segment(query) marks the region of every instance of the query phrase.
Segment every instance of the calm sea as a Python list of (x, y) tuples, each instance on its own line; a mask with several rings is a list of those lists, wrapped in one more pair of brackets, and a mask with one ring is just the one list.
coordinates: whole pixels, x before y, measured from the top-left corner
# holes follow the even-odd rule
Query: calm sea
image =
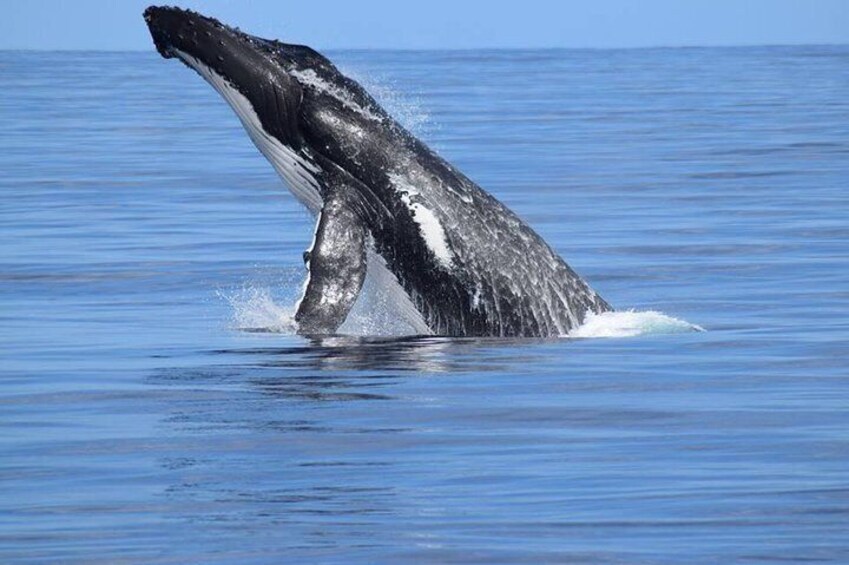
[[(112, 562), (131, 563), (700, 563), (849, 562), (849, 47), (330, 53), (343, 69), (364, 82), (406, 125), (527, 220), (615, 307), (626, 312), (572, 340), (522, 341), (352, 336), (312, 343), (285, 330), (304, 276), (301, 254), (311, 239), (312, 223), (254, 148), (230, 109), (197, 75), (153, 53), (0, 53), (0, 563)], [(361, 306), (351, 334), (392, 333), (390, 315)], [(681, 331), (687, 321), (707, 331)]]

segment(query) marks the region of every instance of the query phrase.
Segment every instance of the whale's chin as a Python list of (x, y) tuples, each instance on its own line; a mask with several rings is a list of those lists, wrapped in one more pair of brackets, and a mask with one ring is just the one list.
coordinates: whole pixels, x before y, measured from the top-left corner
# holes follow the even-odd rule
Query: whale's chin
[(198, 73), (216, 90), (235, 112), (251, 139), (259, 150), (268, 160), (296, 198), (300, 202), (314, 215), (321, 209), (323, 204), (318, 176), (321, 168), (300, 151), (296, 151), (266, 131), (255, 109), (246, 96), (213, 69), (189, 54), (177, 49), (171, 48), (173, 55)]

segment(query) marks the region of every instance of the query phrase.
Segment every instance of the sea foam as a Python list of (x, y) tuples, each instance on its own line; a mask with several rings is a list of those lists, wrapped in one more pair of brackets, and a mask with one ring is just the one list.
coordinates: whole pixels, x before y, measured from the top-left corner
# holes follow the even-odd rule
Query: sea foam
[(589, 314), (582, 325), (570, 332), (569, 338), (619, 338), (661, 334), (674, 334), (705, 330), (701, 327), (656, 311), (646, 311), (626, 310), (609, 312), (598, 314)]
[[(293, 335), (298, 330), (294, 319), (295, 304), (285, 304), (274, 297), (271, 290), (266, 287), (245, 286), (236, 291), (218, 293), (232, 307), (231, 326), (238, 331)], [(648, 335), (675, 334), (705, 330), (701, 327), (657, 311), (626, 310), (599, 314), (589, 314), (584, 323), (569, 334), (566, 338), (624, 338)], [(410, 328), (393, 317), (388, 304), (381, 303), (377, 289), (363, 289), (367, 292), (357, 303), (346, 321), (339, 329), (339, 334), (354, 336), (398, 336), (411, 335)]]

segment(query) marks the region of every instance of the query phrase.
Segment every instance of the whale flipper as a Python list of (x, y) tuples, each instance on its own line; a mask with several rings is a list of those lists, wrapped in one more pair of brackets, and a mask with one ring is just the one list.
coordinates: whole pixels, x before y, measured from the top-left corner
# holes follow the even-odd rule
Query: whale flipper
[(305, 255), (309, 275), (304, 295), (298, 307), (295, 317), (298, 327), (298, 333), (305, 335), (324, 335), (334, 333), (345, 320), (363, 285), (366, 273), (366, 230), (352, 204), (348, 187), (342, 186), (330, 191), (319, 216), (313, 246)]

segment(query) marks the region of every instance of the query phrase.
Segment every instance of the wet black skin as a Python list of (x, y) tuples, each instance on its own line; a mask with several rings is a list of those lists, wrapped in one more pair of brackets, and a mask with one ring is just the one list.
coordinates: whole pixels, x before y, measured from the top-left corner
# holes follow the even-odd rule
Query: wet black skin
[[(509, 210), (396, 123), (359, 84), (343, 75), (329, 60), (311, 48), (258, 38), (196, 13), (175, 8), (150, 7), (144, 13), (158, 52), (169, 59), (177, 48), (211, 67), (249, 100), (266, 131), (322, 170), (317, 175), (323, 202), (342, 200), (409, 295), (434, 333), (443, 335), (548, 336), (559, 334), (555, 326), (569, 330), (582, 320), (586, 311), (601, 312), (612, 309), (581, 280), (536, 233)], [(443, 268), (421, 235), (410, 207), (401, 200), (391, 176), (408, 170), (427, 207), (437, 213), (453, 253), (452, 269)], [(309, 71), (326, 83), (346, 92), (346, 100), (367, 111), (364, 115), (328, 93), (301, 83), (297, 76)], [(320, 320), (315, 326), (317, 334), (336, 330)], [(332, 276), (333, 263), (327, 263), (321, 273), (312, 270), (312, 275)], [(577, 311), (577, 319), (566, 317), (565, 310)], [(350, 269), (339, 257), (339, 270)], [(568, 298), (551, 307), (557, 296)]]

